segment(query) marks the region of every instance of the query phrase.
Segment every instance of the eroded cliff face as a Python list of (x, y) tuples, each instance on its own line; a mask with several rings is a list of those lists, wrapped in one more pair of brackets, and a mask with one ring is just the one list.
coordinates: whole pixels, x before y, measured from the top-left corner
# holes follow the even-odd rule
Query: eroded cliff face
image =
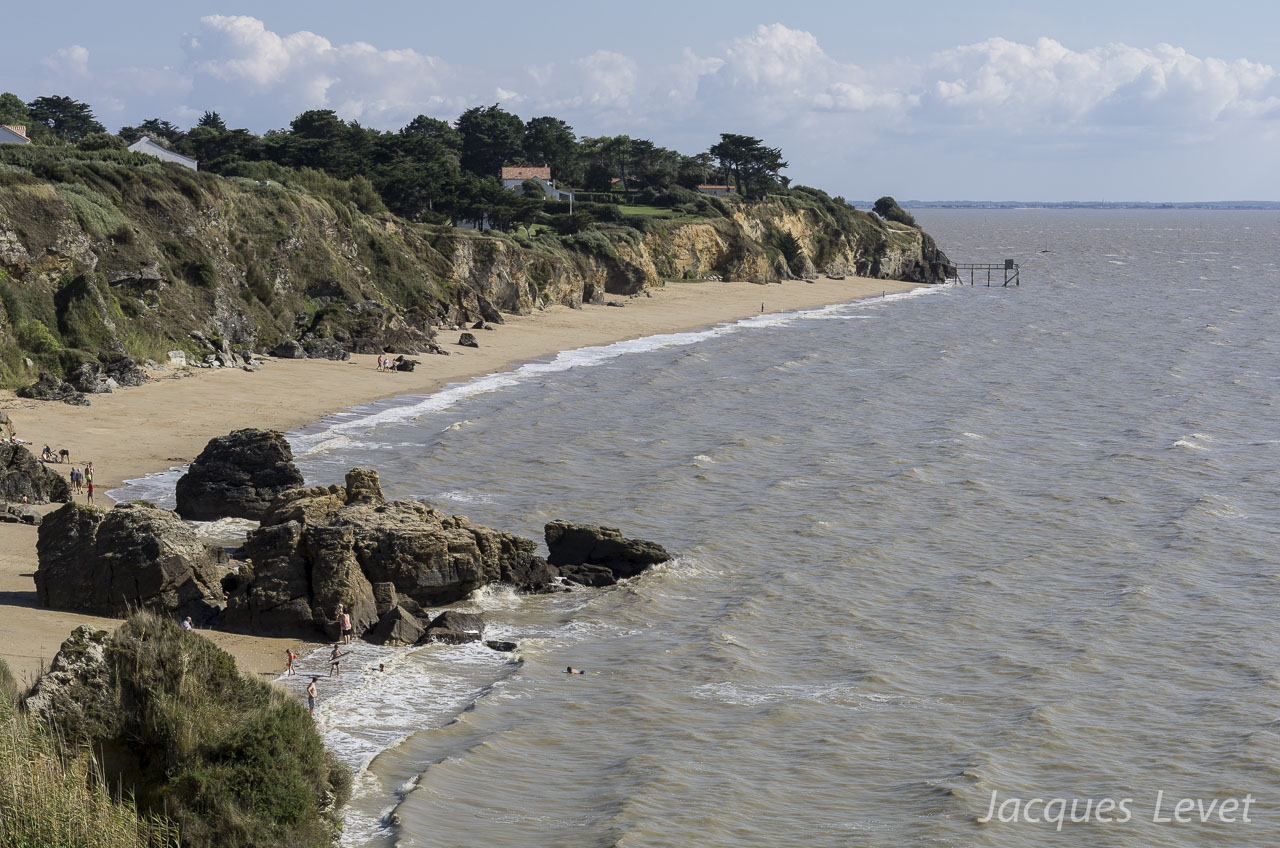
[(170, 166), (90, 163), (56, 184), (13, 169), (0, 172), (0, 381), (10, 384), (33, 381), (38, 371), (70, 369), (76, 359), (110, 353), (162, 360), (174, 347), (202, 359), (210, 349), (265, 350), (291, 338), (331, 339), (336, 348), (404, 352), (439, 328), (477, 319), (501, 321), (501, 312), (527, 313), (554, 303), (574, 307), (663, 285), (666, 280), (716, 277), (765, 283), (824, 272), (935, 282), (946, 277), (947, 259), (920, 230), (882, 221), (821, 196), (722, 205), (728, 216), (623, 221), (560, 237), (543, 224), (514, 235), (416, 224), (285, 186), (187, 172)]

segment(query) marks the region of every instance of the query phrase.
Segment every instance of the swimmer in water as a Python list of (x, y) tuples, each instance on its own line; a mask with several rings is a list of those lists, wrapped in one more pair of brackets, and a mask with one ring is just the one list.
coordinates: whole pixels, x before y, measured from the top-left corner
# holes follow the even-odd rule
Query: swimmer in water
[(573, 675), (581, 675), (585, 674), (585, 671), (578, 669), (576, 669), (571, 666), (566, 668), (565, 673)]

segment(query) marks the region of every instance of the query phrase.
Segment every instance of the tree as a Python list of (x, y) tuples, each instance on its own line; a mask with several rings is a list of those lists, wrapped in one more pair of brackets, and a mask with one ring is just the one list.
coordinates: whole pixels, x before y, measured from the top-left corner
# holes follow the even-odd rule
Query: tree
[(553, 178), (573, 185), (580, 181), (582, 172), (578, 163), (576, 137), (572, 128), (563, 120), (548, 116), (533, 118), (525, 124), (523, 147), (526, 160), (533, 165), (546, 165), (551, 167)]
[(462, 135), (461, 164), (464, 169), (478, 176), (495, 177), (503, 165), (517, 161), (523, 157), (524, 124), (519, 117), (502, 109), (496, 104), (486, 108), (474, 107), (462, 113), (455, 123), (457, 131)]
[(64, 142), (74, 142), (92, 133), (105, 132), (105, 127), (95, 119), (90, 106), (68, 97), (55, 95), (39, 97), (27, 104), (32, 125), (38, 125), (46, 129)]
[(197, 127), (206, 128), (221, 131), (227, 131), (225, 123), (218, 112), (213, 111), (205, 111), (197, 123)]
[(915, 218), (903, 210), (894, 198), (890, 196), (883, 196), (874, 202), (873, 211), (882, 218), (911, 226), (916, 226)]
[(460, 151), (462, 147), (462, 135), (446, 121), (423, 115), (419, 115), (399, 131), (402, 136), (424, 139), (432, 139), (455, 153)]
[(162, 140), (172, 146), (183, 138), (184, 134), (177, 126), (166, 120), (155, 118), (149, 118), (136, 127), (128, 126), (120, 128), (119, 136), (129, 143), (133, 142), (144, 136), (148, 137), (154, 140)]
[(730, 173), (734, 176), (739, 192), (745, 197), (759, 197), (764, 195), (769, 187), (778, 181), (780, 170), (789, 166), (782, 158), (780, 148), (768, 148), (757, 138), (735, 134), (721, 134), (721, 141), (710, 148), (709, 153), (719, 160), (727, 178)]
[(0, 93), (0, 124), (28, 125), (31, 121), (26, 104), (15, 94), (8, 92)]

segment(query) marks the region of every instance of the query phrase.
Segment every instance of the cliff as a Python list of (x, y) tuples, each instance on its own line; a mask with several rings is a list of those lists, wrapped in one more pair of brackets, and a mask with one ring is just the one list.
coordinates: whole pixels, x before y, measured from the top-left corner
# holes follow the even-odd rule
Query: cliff
[(43, 150), (0, 151), (0, 384), (29, 384), (42, 372), (68, 375), (121, 355), (164, 362), (174, 348), (201, 362), (214, 351), (265, 351), (288, 339), (354, 352), (415, 352), (429, 348), (436, 328), (479, 318), (500, 320), (499, 311), (525, 313), (547, 305), (601, 302), (606, 294), (633, 294), (672, 279), (717, 277), (768, 282), (822, 272), (935, 282), (945, 279), (949, 261), (921, 230), (874, 218), (816, 190), (801, 189), (761, 202), (705, 198), (675, 188), (665, 207), (599, 207), (596, 216), (543, 214), (540, 222), (511, 234), (408, 222), (384, 211), (379, 200), (350, 183), (305, 170), (283, 183), (197, 173), (130, 154)]

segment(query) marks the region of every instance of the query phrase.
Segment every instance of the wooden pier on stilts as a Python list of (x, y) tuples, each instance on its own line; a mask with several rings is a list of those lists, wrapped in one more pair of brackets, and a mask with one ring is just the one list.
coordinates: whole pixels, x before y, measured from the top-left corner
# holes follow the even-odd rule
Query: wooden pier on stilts
[[(957, 270), (958, 279), (963, 283), (964, 272), (968, 271), (970, 278), (970, 286), (974, 285), (978, 273), (985, 273), (987, 286), (991, 286), (994, 279), (1003, 287), (1011, 285), (1020, 286), (1020, 264), (1011, 259), (1007, 259), (1001, 264), (967, 263), (958, 263), (954, 266)], [(999, 271), (1002, 276), (995, 274)]]

